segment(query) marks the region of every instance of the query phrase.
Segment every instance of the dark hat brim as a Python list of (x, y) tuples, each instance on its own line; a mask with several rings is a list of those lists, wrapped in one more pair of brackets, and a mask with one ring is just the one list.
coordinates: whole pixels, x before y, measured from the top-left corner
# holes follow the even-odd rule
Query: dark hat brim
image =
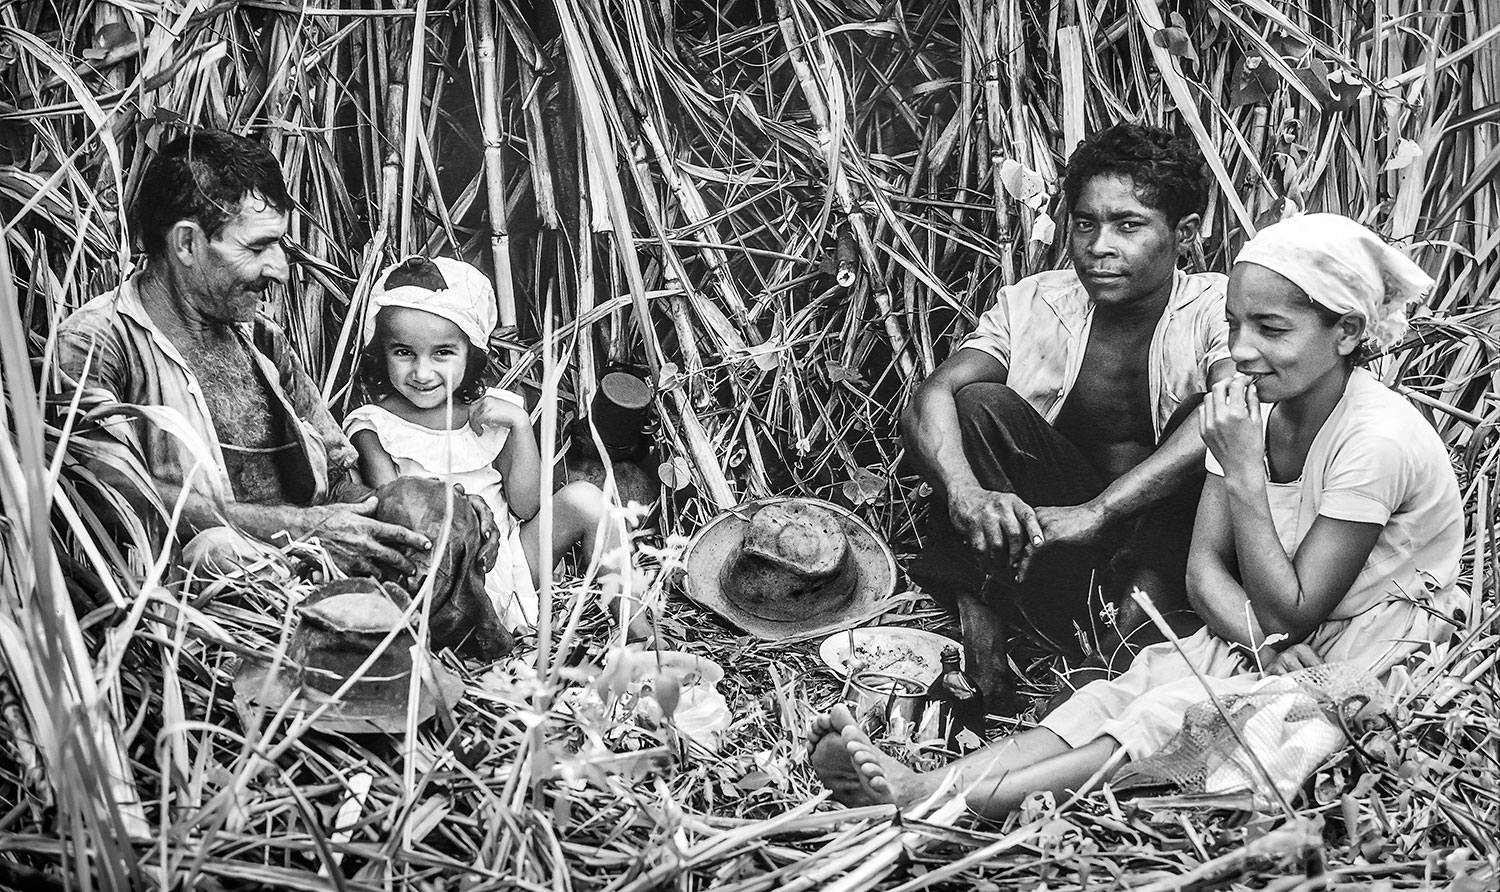
[[(291, 666), (285, 664), (273, 676), (271, 663), (259, 659), (245, 658), (233, 679), (234, 703), (244, 718), (259, 709), (278, 710), (289, 698), (294, 700), (290, 710), (294, 714), (311, 714), (326, 703), (328, 707), (312, 721), (312, 726), (321, 731), (346, 734), (397, 733), (404, 731), (407, 723), (407, 698), (404, 692), (399, 697), (328, 701), (317, 693), (304, 690)], [(429, 663), (445, 703), (452, 705), (462, 694), (465, 684), (438, 661), (432, 659)], [(418, 694), (417, 724), (432, 718), (437, 702), (424, 684)]]
[[(773, 497), (747, 502), (713, 518), (694, 535), (685, 550), (683, 588), (690, 599), (748, 633), (761, 639), (788, 642), (803, 640), (869, 622), (892, 608), (896, 577), (895, 557), (882, 538), (863, 520), (844, 507), (818, 499), (799, 497)], [(770, 620), (748, 613), (727, 596), (721, 581), (721, 568), (735, 554), (749, 526), (748, 518), (762, 507), (783, 502), (811, 503), (835, 515), (843, 528), (854, 563), (858, 568), (858, 580), (850, 602), (821, 616), (784, 621)]]

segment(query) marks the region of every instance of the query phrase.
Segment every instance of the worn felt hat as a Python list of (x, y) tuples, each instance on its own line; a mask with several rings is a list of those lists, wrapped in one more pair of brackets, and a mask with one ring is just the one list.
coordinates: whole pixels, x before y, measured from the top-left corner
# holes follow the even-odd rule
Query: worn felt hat
[(895, 560), (888, 546), (867, 523), (846, 509), (825, 501), (807, 498), (779, 497), (749, 502), (714, 518), (696, 534), (686, 549), (684, 588), (689, 597), (749, 633), (763, 639), (787, 641), (817, 636), (866, 622), (888, 609), (896, 578)]
[[(284, 657), (278, 666), (269, 656), (246, 658), (233, 681), (235, 704), (246, 716), (257, 707), (274, 710), (293, 697), (295, 711), (309, 713), (329, 705), (312, 723), (319, 730), (343, 733), (396, 733), (406, 727), (409, 686), (412, 682), (412, 632), (403, 626), (404, 605), (410, 602), (398, 586), (363, 577), (328, 582), (297, 606), (297, 619)], [(451, 703), (462, 693), (462, 682), (436, 661), (428, 661), (444, 701)], [(434, 693), (419, 681), (417, 722), (431, 718), (436, 708)], [(393, 639), (341, 696), (334, 696), (393, 629), (399, 628)]]

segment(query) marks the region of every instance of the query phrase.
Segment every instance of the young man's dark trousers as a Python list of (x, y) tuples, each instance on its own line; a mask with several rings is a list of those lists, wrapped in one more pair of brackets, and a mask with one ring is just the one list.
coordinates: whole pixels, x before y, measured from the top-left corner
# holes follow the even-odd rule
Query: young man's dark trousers
[[(1188, 628), (1196, 621), (1186, 601), (1185, 570), (1193, 523), (1205, 473), (1201, 465), (1183, 477), (1171, 493), (1133, 520), (1117, 526), (1088, 547), (1052, 546), (1039, 551), (1024, 580), (1017, 582), (1006, 555), (982, 556), (953, 527), (946, 503), (934, 500), (923, 550), (909, 569), (910, 578), (943, 605), (957, 610), (965, 641), (966, 662), (991, 704), (1007, 706), (1013, 685), (1006, 655), (1009, 633), (1019, 622), (1053, 648), (1073, 656), (1095, 649), (1117, 670), (1127, 665), (1133, 647), (1160, 639), (1128, 596), (1132, 586), (1146, 590), (1162, 613), (1180, 618)], [(1009, 386), (993, 383), (974, 383), (961, 388), (955, 396), (965, 453), (981, 486), (992, 491), (1013, 492), (1032, 507), (1079, 505), (1097, 496), (1107, 484), (1076, 449)], [(1163, 440), (1184, 421), (1192, 423), (1201, 395), (1186, 400), (1169, 421)], [(1119, 627), (1105, 619), (1106, 603), (1117, 603)]]

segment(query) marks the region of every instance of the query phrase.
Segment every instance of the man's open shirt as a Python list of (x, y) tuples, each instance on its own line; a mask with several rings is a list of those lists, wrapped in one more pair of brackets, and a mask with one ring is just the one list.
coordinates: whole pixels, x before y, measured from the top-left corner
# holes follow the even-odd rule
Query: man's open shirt
[[(134, 277), (115, 290), (94, 299), (64, 320), (59, 330), (59, 365), (67, 380), (85, 385), (88, 408), (114, 403), (163, 407), (175, 412), (153, 418), (119, 415), (104, 422), (111, 431), (138, 449), (151, 476), (159, 482), (182, 485), (190, 470), (193, 489), (230, 502), (234, 497), (220, 444), (199, 382), (175, 347), (149, 317), (136, 292)], [(267, 385), (268, 394), (292, 423), (288, 425), (307, 474), (296, 475), (296, 502), (313, 505), (329, 501), (330, 481), (338, 482), (355, 463), (356, 455), (281, 331), (264, 320), (235, 328)]]
[[(1007, 383), (1049, 422), (1054, 421), (1076, 380), (1088, 339), (1094, 306), (1076, 273), (1070, 269), (1040, 273), (1001, 289), (995, 305), (981, 316), (976, 329), (959, 346), (988, 353), (1007, 367)], [(1152, 338), (1148, 367), (1153, 426), (1157, 438), (1184, 398), (1207, 390), (1210, 367), (1229, 356), (1225, 303), (1226, 276), (1215, 273), (1188, 274), (1176, 271), (1171, 298)]]

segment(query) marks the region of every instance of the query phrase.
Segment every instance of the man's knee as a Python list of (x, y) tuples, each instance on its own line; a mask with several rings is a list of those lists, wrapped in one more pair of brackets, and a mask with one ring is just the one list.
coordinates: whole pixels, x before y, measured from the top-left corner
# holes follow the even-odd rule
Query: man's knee
[(288, 572), (281, 552), (269, 545), (254, 539), (228, 526), (214, 526), (202, 530), (184, 545), (182, 551), (182, 564), (201, 581), (238, 575), (248, 579), (263, 579), (284, 578)]
[(1035, 412), (1016, 391), (1006, 384), (994, 382), (973, 382), (955, 391), (954, 398), (957, 414), (961, 424), (966, 427), (1003, 427), (1020, 413)]

